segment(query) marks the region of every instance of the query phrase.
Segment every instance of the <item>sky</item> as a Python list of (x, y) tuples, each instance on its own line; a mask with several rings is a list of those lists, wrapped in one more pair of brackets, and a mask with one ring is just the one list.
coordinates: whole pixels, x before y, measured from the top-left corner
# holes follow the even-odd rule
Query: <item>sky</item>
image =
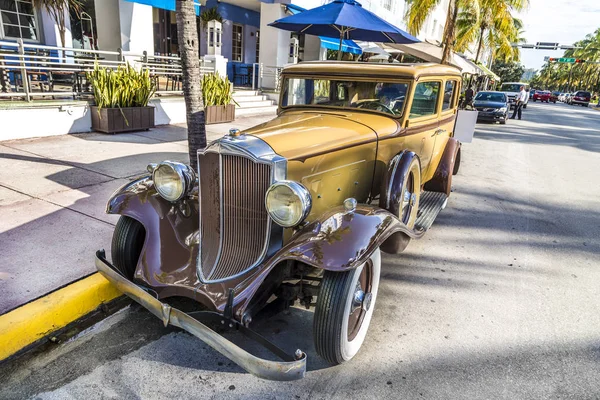
[[(600, 27), (600, 0), (530, 0), (530, 8), (519, 15), (524, 23), (526, 43), (547, 42), (556, 42), (562, 44), (571, 44), (584, 38), (586, 34), (592, 33)], [(564, 51), (531, 50), (521, 49), (521, 62), (528, 68), (540, 69), (543, 64), (545, 56), (556, 57), (561, 57)]]

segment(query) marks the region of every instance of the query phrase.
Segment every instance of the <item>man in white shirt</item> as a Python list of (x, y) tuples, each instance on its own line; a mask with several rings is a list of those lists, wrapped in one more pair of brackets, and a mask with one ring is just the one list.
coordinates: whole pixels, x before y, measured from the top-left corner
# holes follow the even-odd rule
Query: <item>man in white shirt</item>
[(518, 119), (521, 120), (522, 114), (522, 108), (525, 103), (527, 99), (527, 93), (524, 86), (520, 86), (520, 91), (516, 99), (515, 109), (511, 118), (511, 119), (515, 119), (518, 113)]

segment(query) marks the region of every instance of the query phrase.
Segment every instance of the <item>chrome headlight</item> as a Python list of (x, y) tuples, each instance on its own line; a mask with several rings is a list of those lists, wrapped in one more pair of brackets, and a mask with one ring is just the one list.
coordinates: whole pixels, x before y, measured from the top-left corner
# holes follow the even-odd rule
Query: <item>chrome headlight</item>
[(299, 183), (291, 181), (280, 181), (273, 184), (267, 191), (265, 200), (266, 208), (271, 218), (279, 225), (286, 228), (295, 226), (301, 223), (308, 215), (311, 209), (312, 203), (310, 194), (306, 188)]
[(163, 161), (154, 168), (152, 175), (152, 179), (157, 192), (164, 198), (169, 201), (174, 202), (179, 200), (185, 196), (193, 187), (195, 179), (195, 172), (188, 166), (181, 163), (169, 161)]
[(501, 107), (503, 108), (499, 108), (498, 111), (499, 112), (503, 113), (507, 111), (507, 108), (505, 107)]

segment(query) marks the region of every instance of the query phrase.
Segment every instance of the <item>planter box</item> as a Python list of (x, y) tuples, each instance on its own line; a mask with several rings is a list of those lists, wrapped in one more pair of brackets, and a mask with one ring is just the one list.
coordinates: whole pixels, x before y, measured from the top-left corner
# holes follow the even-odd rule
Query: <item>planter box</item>
[(102, 108), (99, 113), (97, 106), (91, 106), (92, 129), (98, 131), (106, 133), (117, 133), (143, 130), (147, 130), (155, 127), (154, 108), (149, 106), (145, 107), (117, 108)]
[(235, 104), (230, 104), (226, 106), (209, 106), (205, 108), (205, 114), (206, 124), (212, 124), (230, 122), (235, 119)]

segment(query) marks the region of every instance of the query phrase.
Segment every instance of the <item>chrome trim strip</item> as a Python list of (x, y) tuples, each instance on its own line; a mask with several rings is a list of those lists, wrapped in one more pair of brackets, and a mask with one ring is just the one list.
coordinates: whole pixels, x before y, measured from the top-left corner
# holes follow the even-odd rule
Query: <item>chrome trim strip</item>
[(299, 351), (295, 361), (273, 361), (257, 357), (239, 347), (189, 315), (160, 301), (153, 296), (118, 273), (104, 258), (104, 251), (98, 251), (96, 255), (95, 264), (98, 271), (122, 292), (147, 309), (158, 318), (162, 320), (165, 326), (169, 324), (182, 328), (202, 341), (252, 374), (260, 378), (281, 381), (297, 380), (304, 377), (306, 370), (306, 354)]
[[(220, 181), (219, 196), (223, 200), (223, 182), (222, 155), (243, 156), (256, 163), (267, 164), (271, 166), (271, 185), (276, 182), (285, 180), (287, 176), (287, 160), (279, 155), (263, 140), (255, 136), (243, 134), (235, 137), (225, 136), (212, 142), (204, 149), (198, 150), (198, 156), (211, 152), (219, 154)], [(283, 228), (274, 222), (267, 211), (267, 232), (261, 254), (256, 262), (237, 274), (224, 278), (212, 280), (206, 278), (202, 271), (202, 247), (200, 243), (199, 248), (196, 270), (199, 280), (204, 283), (217, 283), (237, 278), (259, 265), (266, 257), (270, 249), (278, 249), (283, 245), (274, 242), (283, 237)], [(221, 237), (217, 257), (214, 265), (208, 276), (213, 274), (221, 255), (222, 245)], [(224, 224), (223, 217), (223, 201), (220, 205), (220, 225), (222, 230)], [(200, 216), (199, 229), (199, 244), (202, 239), (202, 220)], [(200, 161), (198, 161), (198, 174), (200, 177)], [(201, 196), (199, 184), (199, 199)], [(201, 208), (198, 215), (202, 215)]]

